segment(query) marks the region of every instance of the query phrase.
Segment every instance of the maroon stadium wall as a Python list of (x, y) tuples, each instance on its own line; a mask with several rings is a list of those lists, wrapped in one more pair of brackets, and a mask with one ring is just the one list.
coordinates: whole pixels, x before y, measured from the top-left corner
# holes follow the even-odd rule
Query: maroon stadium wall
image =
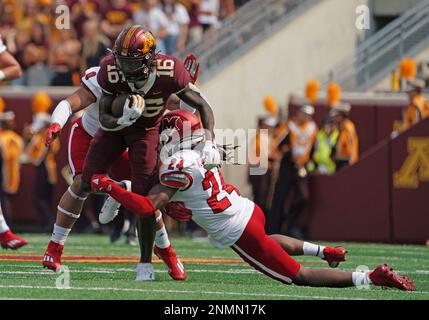
[[(313, 176), (310, 181), (310, 208), (302, 221), (308, 229), (309, 237), (314, 240), (391, 242), (402, 243), (424, 243), (429, 237), (429, 207), (427, 201), (429, 194), (429, 119), (424, 120), (394, 139), (389, 138), (395, 121), (400, 120), (404, 103), (388, 101), (373, 101), (369, 99), (364, 101), (355, 100), (349, 101), (352, 105), (351, 119), (355, 122), (360, 141), (360, 161), (354, 165), (343, 169), (331, 176)], [(328, 112), (324, 104), (316, 105), (316, 120), (319, 124)], [(290, 114), (294, 113), (299, 103), (291, 98), (290, 105)]]

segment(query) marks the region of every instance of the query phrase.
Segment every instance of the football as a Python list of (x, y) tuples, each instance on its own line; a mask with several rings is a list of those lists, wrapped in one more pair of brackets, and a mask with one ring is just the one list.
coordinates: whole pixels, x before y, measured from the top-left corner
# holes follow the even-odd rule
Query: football
[(129, 94), (126, 93), (118, 95), (112, 102), (111, 107), (111, 113), (114, 117), (118, 118), (122, 116), (123, 112), (123, 107), (126, 101), (126, 99), (129, 99)]

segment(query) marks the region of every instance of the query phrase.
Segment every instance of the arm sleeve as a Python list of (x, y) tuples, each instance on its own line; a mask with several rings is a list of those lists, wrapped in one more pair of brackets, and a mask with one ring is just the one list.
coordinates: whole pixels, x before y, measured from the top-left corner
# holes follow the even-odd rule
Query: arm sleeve
[(133, 193), (126, 190), (114, 183), (111, 184), (111, 188), (107, 193), (120, 203), (127, 209), (131, 212), (144, 217), (147, 217), (155, 213), (155, 208), (150, 198)]

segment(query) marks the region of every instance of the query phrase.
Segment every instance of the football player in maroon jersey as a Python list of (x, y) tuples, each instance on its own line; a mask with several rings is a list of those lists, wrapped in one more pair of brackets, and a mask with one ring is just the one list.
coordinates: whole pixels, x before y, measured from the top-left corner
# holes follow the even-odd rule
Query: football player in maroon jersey
[[(61, 255), (67, 237), (75, 222), (79, 217), (87, 194), (81, 190), (81, 177), (85, 158), (94, 135), (100, 126), (99, 117), (99, 101), (103, 91), (96, 80), (101, 67), (95, 67), (87, 70), (82, 78), (82, 87), (57, 105), (52, 115), (51, 125), (46, 136), (46, 146), (58, 137), (72, 113), (85, 109), (83, 116), (73, 122), (70, 129), (68, 139), (68, 160), (73, 173), (73, 183), (62, 196), (57, 208), (57, 217), (51, 239), (42, 261), (43, 266), (56, 271), (61, 268)], [(186, 280), (186, 272), (171, 247), (161, 216), (157, 214), (156, 221), (155, 252), (164, 260), (168, 267), (170, 276), (176, 280)], [(124, 152), (115, 162), (110, 169), (113, 178), (126, 181), (131, 175), (128, 157), (128, 152)], [(109, 197), (104, 204), (99, 217), (100, 223), (104, 224), (113, 220), (118, 213), (120, 203)], [(199, 65), (198, 59), (191, 54), (186, 57), (184, 62), (193, 82), (198, 78)], [(147, 265), (147, 272), (140, 274), (139, 280), (154, 280), (154, 273), (152, 267)], [(169, 110), (178, 108), (177, 99), (173, 94), (167, 102)], [(143, 242), (142, 247), (150, 246), (149, 253), (153, 245), (152, 241), (147, 244)], [(128, 181), (126, 185), (130, 188)]]

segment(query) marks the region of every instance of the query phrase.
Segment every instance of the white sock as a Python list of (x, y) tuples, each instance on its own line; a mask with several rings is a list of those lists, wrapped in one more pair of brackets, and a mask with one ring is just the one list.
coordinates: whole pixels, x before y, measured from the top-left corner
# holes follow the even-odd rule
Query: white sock
[(168, 236), (165, 226), (162, 227), (162, 228), (156, 231), (155, 236), (155, 242), (156, 246), (163, 249), (168, 247), (169, 245), (170, 247), (170, 242)]
[(54, 228), (51, 239), (54, 242), (63, 245), (67, 239), (69, 232), (70, 234), (71, 229), (66, 228), (58, 226), (57, 224), (54, 224)]
[(372, 282), (370, 278), (369, 277), (369, 272), (353, 272), (352, 275), (352, 280), (354, 285), (356, 286), (360, 286), (372, 284)]
[(9, 228), (7, 224), (3, 215), (0, 215), (0, 233), (3, 233), (9, 230)]
[(304, 242), (303, 245), (303, 254), (306, 255), (315, 256), (319, 256), (320, 258), (324, 258), (323, 251), (325, 247), (320, 245), (315, 244), (308, 242)]

